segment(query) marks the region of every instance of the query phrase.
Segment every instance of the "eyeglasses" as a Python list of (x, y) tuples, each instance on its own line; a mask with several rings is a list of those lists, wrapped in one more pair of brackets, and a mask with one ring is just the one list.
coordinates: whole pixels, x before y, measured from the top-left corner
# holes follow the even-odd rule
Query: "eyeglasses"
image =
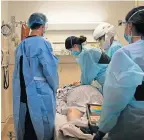
[(122, 26), (124, 23), (124, 25), (128, 23), (128, 22), (120, 20), (118, 20), (118, 26)]
[(118, 20), (118, 26), (120, 26), (132, 23), (133, 22), (128, 22), (120, 20)]

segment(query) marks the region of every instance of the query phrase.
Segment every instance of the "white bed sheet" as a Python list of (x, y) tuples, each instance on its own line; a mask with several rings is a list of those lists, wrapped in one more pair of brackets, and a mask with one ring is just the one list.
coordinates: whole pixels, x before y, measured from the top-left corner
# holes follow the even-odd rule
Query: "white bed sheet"
[[(93, 138), (94, 137), (90, 134), (85, 134), (79, 129), (81, 128), (78, 128), (74, 125), (86, 127), (88, 126), (87, 124), (87, 120), (86, 120), (82, 118), (74, 121), (68, 122), (66, 116), (64, 115), (58, 114), (57, 112), (56, 117), (56, 123), (55, 121), (56, 127), (56, 134), (57, 140), (78, 140), (77, 138), (89, 140), (92, 140)], [(60, 129), (63, 133), (63, 134), (59, 131)], [(68, 136), (70, 137), (65, 137)], [(74, 137), (76, 138), (71, 138)], [(64, 136), (65, 135), (67, 136)]]
[(56, 140), (79, 140), (76, 138), (70, 138), (63, 136), (61, 132), (59, 132), (60, 127), (64, 124), (68, 122), (66, 116), (64, 115), (62, 115), (58, 113), (56, 113), (56, 119), (55, 123), (56, 129)]

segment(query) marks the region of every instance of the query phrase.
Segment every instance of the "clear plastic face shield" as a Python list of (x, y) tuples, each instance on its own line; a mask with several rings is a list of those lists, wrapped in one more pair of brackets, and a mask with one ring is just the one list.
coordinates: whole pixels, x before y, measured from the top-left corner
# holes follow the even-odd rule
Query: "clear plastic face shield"
[(48, 30), (48, 23), (46, 23), (46, 24), (42, 26), (42, 36), (45, 37)]
[[(92, 35), (94, 36), (96, 41), (100, 43), (99, 44), (101, 48), (101, 49), (108, 50), (110, 47), (113, 41), (112, 38), (114, 38), (116, 35), (116, 31), (114, 26), (109, 24), (107, 25), (108, 24), (104, 25), (99, 29), (97, 30), (97, 34), (95, 29), (95, 34)], [(98, 36), (100, 36), (98, 39), (95, 38)], [(101, 36), (99, 35), (103, 35)]]
[(102, 36), (97, 39), (97, 43), (98, 41), (100, 45), (104, 45), (103, 44), (105, 40), (105, 35)]
[(131, 23), (125, 21), (119, 20), (118, 22), (118, 26), (124, 26), (125, 28), (125, 33), (126, 31), (126, 25)]
[(44, 27), (43, 36), (48, 32), (48, 23), (49, 22), (45, 23)]
[(105, 35), (104, 35), (100, 37), (96, 40), (98, 42), (101, 49), (105, 49), (104, 45), (105, 47), (104, 43), (105, 45)]
[(45, 32), (49, 31), (48, 30), (48, 21), (45, 25)]

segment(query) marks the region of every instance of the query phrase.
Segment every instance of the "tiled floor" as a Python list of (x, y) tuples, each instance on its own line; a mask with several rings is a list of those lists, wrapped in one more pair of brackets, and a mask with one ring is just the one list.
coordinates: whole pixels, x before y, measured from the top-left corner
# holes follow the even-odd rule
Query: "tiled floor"
[[(11, 139), (7, 136), (8, 134), (8, 132), (14, 132), (14, 125), (12, 124), (8, 124), (7, 130), (6, 128), (3, 133), (2, 140), (15, 140), (15, 138)], [(69, 138), (65, 137), (65, 139), (63, 136), (59, 135), (59, 137), (55, 140), (79, 140), (75, 138)]]
[[(15, 140), (15, 138), (11, 139), (8, 137), (9, 132), (14, 132), (14, 125), (12, 117), (7, 123), (2, 132), (2, 135), (1, 140)], [(79, 140), (75, 138), (62, 137), (64, 136), (60, 135), (55, 139), (58, 140)]]

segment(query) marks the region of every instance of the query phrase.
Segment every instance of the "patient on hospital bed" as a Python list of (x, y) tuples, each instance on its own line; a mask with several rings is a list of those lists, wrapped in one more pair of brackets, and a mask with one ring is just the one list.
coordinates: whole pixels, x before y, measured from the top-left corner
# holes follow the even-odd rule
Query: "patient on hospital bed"
[[(103, 101), (103, 99), (102, 95), (95, 87), (88, 85), (78, 85), (78, 83), (74, 83), (74, 84), (66, 86), (63, 88), (58, 89), (57, 94), (57, 108), (56, 127), (58, 132), (60, 130), (63, 134), (64, 136), (68, 136), (77, 138), (81, 139), (92, 140), (93, 138), (94, 137), (90, 134), (86, 134), (81, 131), (79, 127), (88, 127), (88, 121), (86, 115), (86, 105), (89, 104), (97, 104), (102, 105)], [(62, 121), (63, 119), (63, 123)]]

